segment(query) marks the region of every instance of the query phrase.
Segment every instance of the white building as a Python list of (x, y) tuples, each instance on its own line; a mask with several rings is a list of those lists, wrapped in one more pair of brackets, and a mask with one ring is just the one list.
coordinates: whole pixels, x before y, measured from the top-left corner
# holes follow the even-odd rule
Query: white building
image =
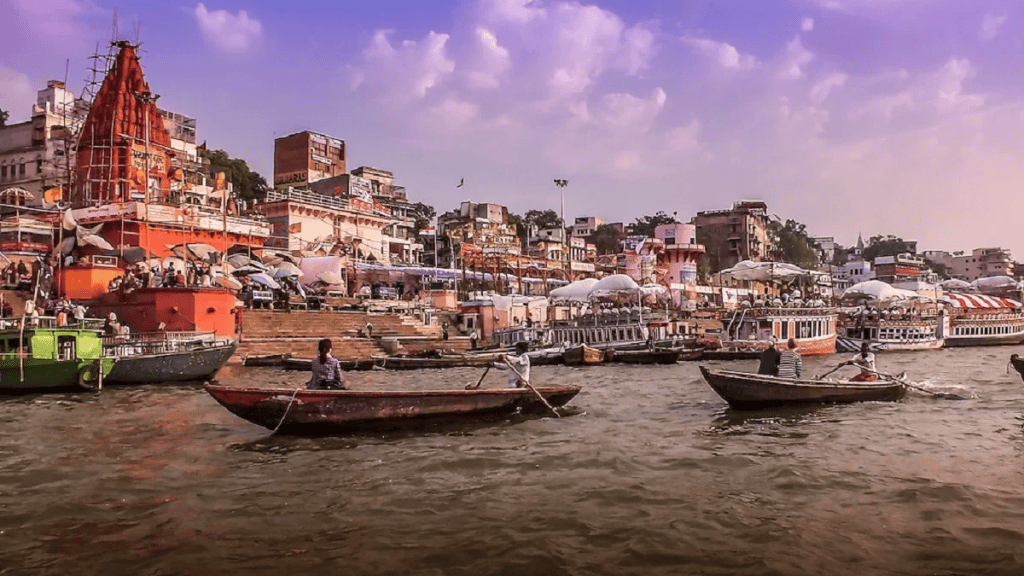
[(864, 260), (856, 260), (845, 263), (841, 266), (833, 268), (832, 273), (832, 282), (833, 288), (836, 292), (844, 290), (855, 284), (876, 278), (872, 267), (872, 263)]

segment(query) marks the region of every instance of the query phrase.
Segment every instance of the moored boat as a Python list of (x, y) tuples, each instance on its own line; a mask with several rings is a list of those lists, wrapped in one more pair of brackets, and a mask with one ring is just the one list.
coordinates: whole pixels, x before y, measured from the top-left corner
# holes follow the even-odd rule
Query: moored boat
[(680, 356), (681, 350), (677, 349), (626, 350), (622, 350), (610, 349), (605, 351), (607, 361), (614, 362), (636, 364), (673, 364), (677, 362)]
[(894, 379), (885, 379), (872, 382), (862, 382), (802, 379), (789, 379), (751, 373), (712, 369), (701, 365), (701, 373), (712, 389), (734, 408), (751, 409), (791, 404), (842, 403), (866, 401), (888, 401), (901, 399), (907, 391), (907, 386), (902, 380), (902, 375)]
[(943, 347), (946, 340), (945, 335), (948, 331), (948, 323), (945, 314), (931, 315), (919, 315), (915, 313), (890, 313), (871, 311), (866, 314), (841, 317), (841, 335), (837, 338), (836, 349), (841, 352), (860, 352), (863, 343), (867, 342), (872, 352), (932, 350)]
[(100, 384), (113, 368), (115, 360), (104, 356), (99, 331), (88, 326), (57, 326), (54, 318), (38, 318), (38, 326), (26, 326), (23, 331), (13, 326), (0, 331), (0, 390), (5, 392), (84, 387), (91, 390)]
[(943, 295), (938, 301), (947, 306), (950, 312), (950, 323), (949, 332), (945, 340), (945, 347), (1005, 345), (1012, 345), (1024, 343), (1024, 312), (1021, 308), (1021, 303), (1013, 299), (975, 294), (951, 294)]
[(1024, 379), (1024, 358), (1022, 358), (1017, 354), (1011, 354), (1010, 363), (1020, 376)]
[(567, 365), (593, 365), (602, 363), (604, 360), (604, 353), (600, 350), (583, 345), (567, 348), (563, 353), (563, 362)]
[(378, 368), (394, 370), (436, 369), (462, 367), (485, 367), (498, 360), (499, 354), (462, 354), (442, 355), (438, 357), (396, 356), (375, 357), (374, 366)]
[[(796, 342), (798, 351), (804, 356), (834, 354), (836, 350), (836, 309), (829, 307), (794, 307), (759, 306), (736, 309), (722, 320), (724, 328), (719, 359), (736, 359), (756, 356), (767, 347), (771, 337), (783, 343), (792, 337)], [(705, 359), (714, 356), (709, 349), (705, 354)], [(730, 351), (736, 354), (727, 355)]]
[(536, 393), (527, 388), (465, 389), (422, 391), (383, 391), (315, 390), (279, 388), (242, 388), (208, 384), (204, 387), (210, 395), (235, 415), (268, 429), (296, 433), (327, 433), (360, 430), (387, 429), (429, 420), (460, 420), (495, 414), (548, 410), (538, 395), (542, 396), (551, 406), (562, 406), (578, 394), (580, 386), (536, 387)]
[(177, 333), (136, 334), (103, 336), (104, 354), (115, 359), (114, 367), (106, 377), (106, 381), (112, 384), (131, 384), (204, 380), (213, 377), (224, 365), (239, 346), (236, 340), (216, 339), (213, 333)]
[(257, 355), (243, 357), (242, 362), (243, 366), (250, 367), (278, 367), (284, 365), (284, 361), (292, 356), (290, 353), (283, 353), (281, 354)]

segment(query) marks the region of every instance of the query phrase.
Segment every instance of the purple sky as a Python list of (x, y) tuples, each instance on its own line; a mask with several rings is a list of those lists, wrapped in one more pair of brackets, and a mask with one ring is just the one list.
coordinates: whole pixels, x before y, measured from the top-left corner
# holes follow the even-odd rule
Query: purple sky
[[(566, 178), (566, 216), (599, 215), (610, 221), (627, 221), (662, 209), (685, 220), (700, 210), (727, 208), (736, 199), (764, 199), (772, 213), (804, 222), (812, 235), (831, 235), (847, 246), (858, 236), (890, 233), (918, 241), (921, 249), (967, 250), (999, 245), (1024, 258), (1017, 217), (1024, 214), (1024, 74), (1024, 5), (1015, 0), (729, 0), (606, 0), (595, 4), (551, 0), (377, 1), (371, 2), (212, 0), (208, 3), (120, 2), (117, 6), (120, 37), (142, 40), (145, 72), (163, 107), (198, 118), (200, 139), (245, 159), (271, 179), (273, 138), (308, 128), (348, 142), (350, 168), (365, 164), (393, 171), (412, 197), (446, 211), (466, 199), (507, 204), (514, 212), (560, 206), (554, 178)], [(49, 78), (61, 79), (70, 59), (69, 86), (78, 92), (86, 76), (87, 55), (110, 39), (113, 5), (104, 0), (10, 0), (0, 5), (0, 107), (12, 111), (11, 121), (25, 120), (35, 93)]]

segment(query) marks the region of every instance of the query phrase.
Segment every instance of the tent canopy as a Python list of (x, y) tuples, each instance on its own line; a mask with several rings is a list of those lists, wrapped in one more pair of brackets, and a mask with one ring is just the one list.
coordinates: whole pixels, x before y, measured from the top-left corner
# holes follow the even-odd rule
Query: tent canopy
[(889, 304), (917, 299), (931, 300), (912, 291), (894, 287), (884, 282), (876, 280), (870, 280), (853, 285), (842, 294), (842, 301), (849, 303), (874, 304)]
[(727, 279), (763, 282), (792, 279), (799, 277), (810, 276), (812, 273), (793, 264), (776, 262), (755, 262), (748, 260), (744, 260), (732, 267), (719, 272), (722, 278)]

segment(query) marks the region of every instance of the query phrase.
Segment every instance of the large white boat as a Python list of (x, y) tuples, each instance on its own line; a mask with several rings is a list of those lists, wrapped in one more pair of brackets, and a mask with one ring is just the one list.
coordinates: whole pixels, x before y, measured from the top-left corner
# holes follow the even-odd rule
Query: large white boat
[(796, 342), (798, 351), (803, 355), (817, 355), (834, 354), (836, 350), (836, 334), (837, 316), (836, 309), (831, 307), (760, 307), (757, 306), (730, 311), (722, 320), (723, 328), (721, 353), (735, 352), (739, 354), (746, 352), (752, 353), (765, 349), (772, 338), (783, 343), (792, 337)]
[(1024, 343), (1024, 314), (1020, 302), (1011, 299), (977, 294), (958, 294), (953, 293), (942, 296), (938, 301), (948, 308), (950, 329), (944, 345), (951, 347), (997, 345), (1010, 345)]
[(948, 317), (943, 313), (920, 316), (907, 314), (872, 311), (861, 315), (842, 315), (840, 335), (837, 339), (836, 349), (841, 352), (860, 352), (863, 343), (867, 342), (872, 352), (928, 350), (942, 348), (949, 329)]

